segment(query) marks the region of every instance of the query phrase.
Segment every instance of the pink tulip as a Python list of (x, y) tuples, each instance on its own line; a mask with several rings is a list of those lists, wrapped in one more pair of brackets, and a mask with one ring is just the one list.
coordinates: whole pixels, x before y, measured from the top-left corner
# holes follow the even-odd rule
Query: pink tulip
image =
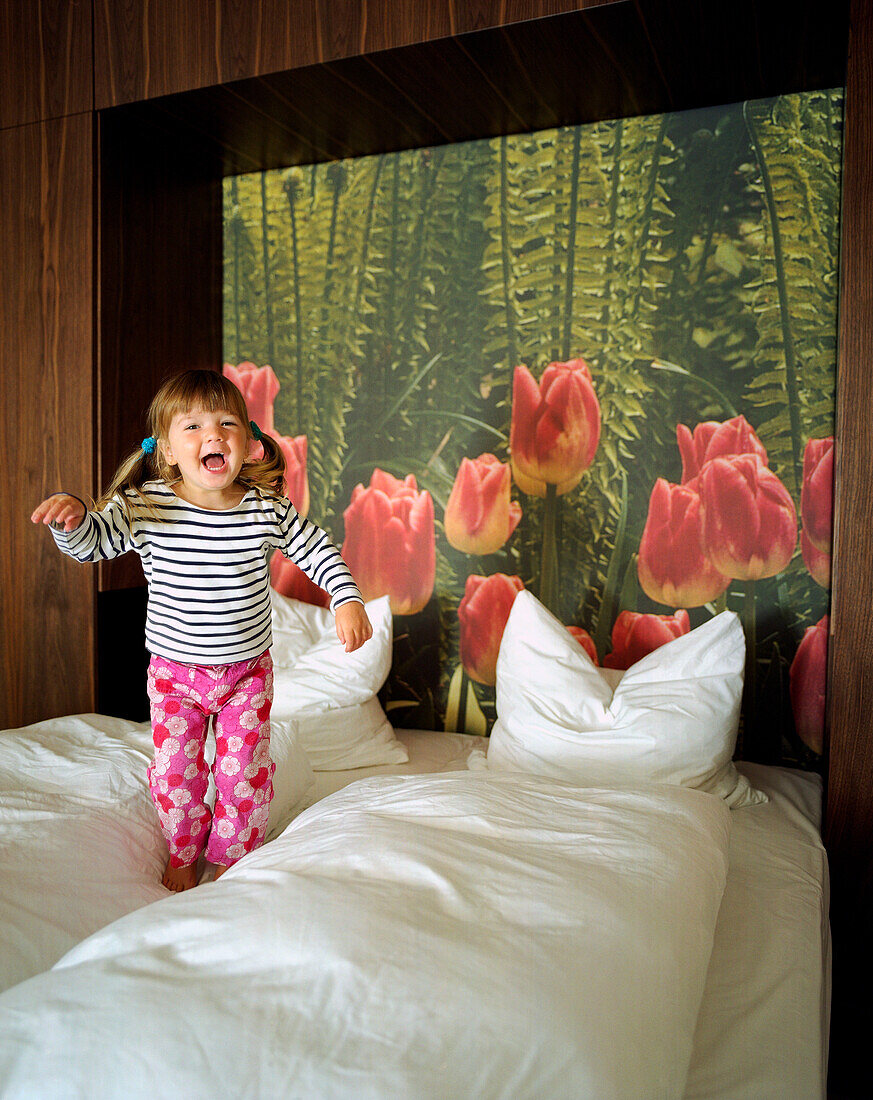
[(467, 577), (464, 596), (458, 608), (460, 627), (460, 656), (463, 667), (470, 679), (490, 686), (496, 684), (496, 666), (500, 644), (515, 598), (525, 586), (519, 577), (498, 573), (487, 577), (472, 574)]
[(826, 614), (813, 626), (806, 629), (789, 670), (789, 691), (796, 730), (802, 741), (817, 754), (822, 754), (825, 719), (825, 711), (829, 618)]
[(801, 529), (801, 550), (804, 563), (813, 580), (822, 587), (826, 589), (830, 589), (831, 567), (831, 555), (818, 550), (807, 536), (805, 529)]
[(673, 615), (662, 615), (638, 613), (625, 610), (620, 612), (612, 631), (612, 652), (604, 656), (603, 667), (625, 670), (659, 647), (690, 631), (690, 621), (687, 611), (680, 609)]
[(757, 454), (767, 466), (767, 451), (744, 416), (740, 415), (724, 422), (709, 421), (698, 424), (693, 433), (683, 424), (677, 425), (677, 440), (682, 460), (682, 484), (690, 481), (700, 473), (706, 462), (718, 457), (725, 457), (742, 454)]
[(516, 366), (514, 376), (510, 445), (513, 472), (520, 487), (537, 495), (545, 495), (545, 484), (556, 484), (559, 495), (576, 485), (593, 460), (599, 442), (600, 426), (600, 409), (587, 364), (581, 358), (567, 362), (555, 362), (547, 366), (538, 385), (526, 366)]
[(341, 552), (367, 601), (388, 594), (393, 614), (410, 615), (422, 610), (431, 598), (435, 579), (435, 540), (433, 502), (429, 492), (418, 490), (414, 475), (409, 475), (402, 481), (377, 468), (373, 473), (368, 488), (359, 483), (353, 491), (350, 505), (345, 509), (345, 540)]
[(308, 483), (307, 462), (308, 440), (306, 435), (300, 435), (295, 437), (281, 436), (275, 433), (270, 433), (281, 447), (286, 462), (285, 479), (285, 496), (290, 499), (299, 515), (305, 517), (308, 513), (310, 505), (310, 496)]
[(645, 593), (656, 602), (672, 607), (696, 607), (711, 601), (724, 592), (730, 579), (714, 567), (701, 548), (702, 533), (700, 499), (695, 484), (675, 485), (658, 478), (650, 496), (649, 511), (641, 541), (637, 566), (639, 581)]
[(812, 544), (820, 553), (831, 555), (834, 466), (834, 437), (808, 440), (804, 452), (803, 475), (801, 494), (801, 514), (804, 533)]
[(521, 519), (521, 505), (510, 500), (511, 475), (509, 465), (500, 462), (493, 454), (486, 453), (475, 459), (463, 458), (446, 508), (444, 517), (446, 537), (454, 548), (466, 553), (479, 555), (494, 553), (506, 543)]
[(703, 549), (715, 568), (726, 576), (744, 580), (756, 580), (777, 574), (788, 566), (797, 543), (797, 518), (793, 501), (784, 485), (756, 454), (744, 454), (726, 458), (717, 458), (707, 461), (698, 479), (703, 521)]
[(245, 400), (250, 419), (254, 420), (263, 432), (274, 433), (274, 416), (273, 403), (281, 385), (269, 364), (259, 367), (253, 363), (246, 361), (234, 366), (228, 363), (224, 364), (223, 372), (240, 390)]
[(583, 628), (571, 625), (567, 627), (568, 631), (585, 651), (595, 665), (599, 665), (599, 661), (596, 646), (590, 634)]
[(281, 595), (318, 606), (329, 607), (331, 597), (327, 591), (314, 584), (300, 568), (277, 551), (273, 555), (270, 561), (271, 585)]

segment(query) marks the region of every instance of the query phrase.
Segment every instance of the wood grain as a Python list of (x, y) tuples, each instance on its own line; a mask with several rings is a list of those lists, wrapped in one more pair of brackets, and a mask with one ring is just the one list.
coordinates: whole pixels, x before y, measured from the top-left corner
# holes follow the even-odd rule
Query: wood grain
[(860, 1006), (868, 1002), (873, 966), (873, 762), (873, 552), (870, 529), (873, 512), (873, 412), (871, 405), (870, 365), (873, 360), (873, 164), (869, 155), (873, 136), (873, 8), (858, 0), (852, 4), (847, 77), (841, 229), (841, 280), (836, 431), (837, 435), (834, 552), (828, 704), (829, 760), (825, 835), (831, 870), (832, 892), (831, 920), (834, 939), (833, 1000), (830, 1085), (833, 1096), (861, 1096), (869, 1085), (869, 1038)]
[[(649, 0), (643, 12), (631, 3), (617, 3), (313, 65), (156, 99), (119, 110), (152, 111), (168, 128), (187, 129), (196, 138), (218, 147), (222, 173), (231, 174), (480, 138), (603, 119), (691, 108), (843, 83), (848, 10), (844, 1), (830, 8), (813, 41), (804, 35), (803, 13), (809, 14), (813, 0), (775, 0), (762, 15), (751, 0), (735, 5), (740, 23), (726, 21), (724, 5), (703, 7), (676, 0)], [(745, 38), (749, 20), (755, 20), (755, 37)], [(688, 56), (698, 56), (699, 64), (687, 65)]]
[(92, 25), (90, 0), (0, 0), (0, 129), (87, 111), (92, 108)]
[(96, 572), (59, 554), (47, 529), (30, 524), (30, 513), (47, 494), (65, 487), (80, 496), (92, 493), (93, 418), (92, 265), (92, 116), (85, 114), (0, 131), (0, 194), (17, 196), (15, 203), (5, 203), (0, 248), (0, 322), (4, 400), (0, 406), (0, 517), (0, 728), (14, 727), (54, 715), (93, 710), (95, 703), (95, 639), (94, 608)]
[(169, 0), (94, 0), (95, 30), (95, 93), (97, 109), (437, 39), (455, 34), (628, 0), (463, 0), (418, 0), (401, 4), (394, 0), (288, 0), (189, 0), (184, 4)]

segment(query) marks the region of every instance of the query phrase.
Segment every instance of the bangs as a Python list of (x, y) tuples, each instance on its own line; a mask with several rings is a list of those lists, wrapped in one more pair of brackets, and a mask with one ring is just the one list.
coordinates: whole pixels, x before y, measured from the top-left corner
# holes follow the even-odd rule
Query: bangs
[(196, 409), (212, 412), (223, 410), (236, 415), (248, 432), (248, 415), (244, 399), (238, 388), (227, 378), (217, 371), (191, 370), (170, 379), (160, 389), (154, 399), (150, 412), (151, 432), (157, 436), (166, 436), (169, 427), (176, 415)]

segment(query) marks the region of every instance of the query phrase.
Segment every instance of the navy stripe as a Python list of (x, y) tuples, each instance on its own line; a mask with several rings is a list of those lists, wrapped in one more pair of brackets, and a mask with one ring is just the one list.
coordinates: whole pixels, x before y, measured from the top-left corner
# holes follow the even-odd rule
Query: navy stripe
[(328, 591), (334, 608), (362, 597), (336, 547), (320, 527), (299, 516), (287, 498), (265, 497), (251, 489), (237, 508), (217, 513), (186, 504), (162, 483), (154, 482), (142, 487), (158, 517), (146, 516), (134, 494), (127, 494), (135, 514), (130, 522), (116, 500), (99, 513), (89, 513), (79, 528), (69, 534), (50, 529), (61, 551), (81, 562), (106, 560), (132, 550), (139, 553), (150, 589), (145, 638), (149, 649), (157, 655), (184, 663), (201, 664), (232, 663), (258, 656), (271, 644), (271, 627), (269, 559), (275, 548), (297, 564), (311, 580)]

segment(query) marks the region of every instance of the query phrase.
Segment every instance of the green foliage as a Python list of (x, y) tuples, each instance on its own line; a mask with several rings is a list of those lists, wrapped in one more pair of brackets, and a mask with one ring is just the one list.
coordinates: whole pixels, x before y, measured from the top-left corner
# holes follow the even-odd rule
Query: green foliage
[[(806, 439), (832, 434), (842, 93), (834, 90), (670, 115), (635, 118), (232, 178), (225, 185), (225, 359), (272, 365), (282, 384), (274, 409), (280, 432), (308, 435), (311, 515), (342, 542), (342, 513), (357, 482), (367, 483), (375, 466), (401, 477), (411, 473), (434, 498), (437, 527), (436, 595), (420, 622), (404, 621), (385, 700), (404, 724), (440, 725), (453, 676), (452, 713), (463, 716), (470, 691), (487, 718), (494, 718), (493, 692), (458, 675), (458, 609), (468, 575), (506, 572), (538, 591), (544, 502), (517, 492), (524, 518), (508, 544), (486, 560), (474, 560), (448, 546), (441, 520), (461, 460), (488, 451), (507, 462), (514, 368), (524, 362), (538, 379), (547, 363), (582, 357), (591, 369), (603, 423), (598, 455), (578, 486), (557, 500), (554, 525), (558, 548), (560, 616), (595, 632), (602, 652), (620, 607), (663, 613), (636, 585), (635, 560), (655, 478), (680, 479), (676, 425), (726, 419), (737, 408), (750, 420), (799, 508), (799, 464)], [(798, 552), (786, 572), (758, 586), (758, 681), (784, 696), (788, 665), (804, 628), (825, 612), (828, 598), (809, 578)], [(783, 748), (802, 756), (788, 721)], [(726, 601), (734, 607), (742, 595), (730, 589)]]
[[(753, 375), (746, 388), (746, 402), (756, 410), (756, 427), (767, 442), (770, 464), (798, 498), (803, 447), (808, 439), (833, 434), (833, 411), (837, 277), (841, 97), (827, 91), (803, 96), (795, 95), (749, 105), (746, 119), (757, 136), (758, 164), (750, 166), (749, 186), (763, 197), (769, 217), (762, 218), (757, 238), (757, 274), (745, 284), (759, 325)], [(772, 197), (765, 192), (764, 179), (769, 179)]]

